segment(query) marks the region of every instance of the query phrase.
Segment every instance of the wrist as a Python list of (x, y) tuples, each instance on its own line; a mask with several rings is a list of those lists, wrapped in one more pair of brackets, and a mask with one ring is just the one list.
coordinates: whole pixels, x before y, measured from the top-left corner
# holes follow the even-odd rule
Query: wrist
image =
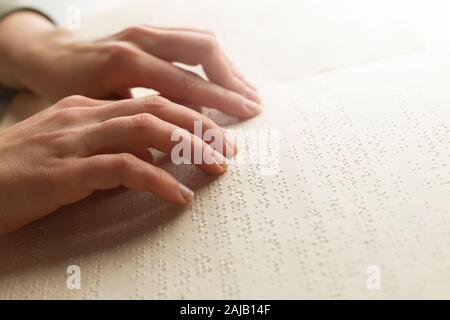
[(35, 60), (37, 52), (44, 53), (47, 51), (39, 48), (45, 49), (48, 41), (54, 38), (59, 29), (45, 17), (37, 13), (29, 11), (20, 11), (10, 15), (0, 22), (0, 85), (10, 89), (20, 90), (28, 87), (25, 80), (26, 74), (34, 63), (39, 63)]
[(76, 43), (79, 39), (77, 34), (70, 30), (55, 27), (45, 32), (42, 32), (35, 36), (32, 42), (24, 45), (16, 55), (15, 68), (17, 72), (17, 79), (21, 86), (44, 96), (47, 97), (45, 93), (48, 90), (40, 90), (45, 82), (45, 87), (54, 85), (54, 74), (59, 68), (60, 64), (69, 53), (72, 43)]

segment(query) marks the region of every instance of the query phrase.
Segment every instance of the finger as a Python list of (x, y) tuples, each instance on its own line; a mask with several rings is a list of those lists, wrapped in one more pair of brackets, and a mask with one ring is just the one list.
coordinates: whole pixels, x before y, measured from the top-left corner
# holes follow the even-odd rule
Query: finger
[(191, 65), (202, 65), (203, 68), (209, 80), (227, 89), (240, 94), (247, 98), (259, 103), (261, 102), (256, 91), (237, 76), (232, 65), (212, 33), (202, 32), (193, 32), (192, 30), (153, 28), (142, 26), (132, 28), (125, 32), (125, 39), (135, 44), (145, 51), (164, 60), (172, 62), (179, 62)]
[(149, 26), (145, 26), (148, 28), (160, 30), (180, 31), (191, 32), (199, 33), (208, 35), (213, 36), (214, 36), (214, 33), (210, 31), (205, 29), (201, 29), (192, 27), (169, 27)]
[[(170, 96), (180, 100), (188, 101), (192, 104), (215, 108), (225, 113), (241, 118), (248, 118), (253, 117), (261, 112), (260, 106), (252, 100), (247, 99), (241, 95), (210, 82), (204, 80), (192, 74), (156, 57), (144, 54), (135, 60), (135, 69), (131, 71), (136, 75), (135, 79), (137, 86), (149, 87), (155, 89), (164, 96)], [(156, 78), (149, 75), (158, 75)]]
[[(201, 29), (189, 27), (164, 27), (164, 28), (156, 26), (150, 26), (147, 28), (160, 30), (162, 31), (166, 30), (167, 31), (172, 31), (181, 32), (179, 31), (187, 32), (198, 33), (211, 36), (214, 37), (214, 33), (208, 30)], [(226, 54), (225, 56), (230, 66), (233, 73), (242, 81), (249, 87), (254, 91), (256, 92), (258, 91), (256, 87), (245, 78), (240, 71), (239, 71), (228, 57)]]
[(202, 114), (202, 106), (195, 105), (187, 101), (179, 100), (175, 98), (167, 96), (164, 97), (171, 101), (177, 104), (185, 106), (197, 112)]
[[(216, 136), (220, 135), (221, 143), (219, 148), (214, 149), (227, 157), (231, 157), (235, 155), (236, 151), (236, 147), (232, 141), (227, 141), (225, 130), (218, 125), (213, 121), (204, 115), (184, 106), (177, 104), (159, 96), (148, 96), (142, 98), (118, 101), (108, 105), (95, 108), (93, 115), (97, 121), (102, 122), (114, 118), (134, 115), (144, 113), (148, 113), (154, 115), (159, 118), (178, 127), (185, 129), (203, 139), (207, 131), (214, 131)], [(216, 147), (216, 141), (205, 141), (211, 143)]]
[(79, 160), (78, 168), (76, 178), (80, 184), (90, 190), (102, 190), (111, 189), (122, 186), (139, 191), (147, 191), (169, 201), (180, 204), (185, 204), (189, 202), (193, 199), (194, 193), (185, 186), (179, 183), (175, 178), (165, 171), (141, 160), (130, 154), (97, 155)]
[(105, 105), (111, 102), (111, 101), (106, 100), (102, 100), (92, 99), (84, 96), (78, 95), (73, 95), (60, 100), (54, 105), (57, 108), (69, 108), (90, 107), (94, 107), (98, 106)]
[(88, 156), (105, 153), (114, 153), (131, 152), (137, 149), (146, 149), (151, 147), (163, 152), (168, 153), (172, 155), (172, 149), (176, 147), (175, 151), (180, 153), (174, 153), (172, 160), (177, 161), (182, 158), (186, 159), (195, 164), (202, 170), (207, 173), (216, 175), (224, 173), (227, 169), (226, 160), (222, 155), (198, 137), (189, 133), (189, 132), (148, 113), (143, 113), (125, 117), (114, 118), (85, 129), (80, 138), (84, 152), (82, 156)]

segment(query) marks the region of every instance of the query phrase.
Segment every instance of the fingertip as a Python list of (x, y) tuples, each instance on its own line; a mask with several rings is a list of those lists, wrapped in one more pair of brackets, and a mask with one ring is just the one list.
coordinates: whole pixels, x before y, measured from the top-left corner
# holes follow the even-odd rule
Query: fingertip
[(262, 109), (260, 105), (253, 101), (246, 99), (244, 101), (244, 110), (243, 117), (246, 118), (251, 118), (256, 116), (262, 113)]
[(226, 173), (228, 169), (228, 166), (226, 165), (212, 165), (208, 171), (206, 172), (208, 175), (215, 176), (220, 176)]
[(236, 145), (235, 145), (230, 142), (226, 142), (225, 145), (225, 152), (224, 156), (229, 159), (235, 157), (237, 153), (237, 149)]
[(247, 88), (245, 93), (245, 97), (249, 100), (250, 100), (260, 105), (262, 102), (262, 101), (260, 97), (256, 91), (251, 89)]
[(210, 170), (208, 170), (208, 174), (215, 175), (223, 175), (228, 169), (228, 162), (226, 158), (224, 156), (217, 152), (215, 152), (215, 156), (213, 165), (208, 165), (208, 166)]
[(213, 161), (209, 164), (205, 163), (201, 165), (202, 170), (209, 175), (212, 175), (217, 176), (222, 175), (227, 171), (228, 167), (228, 162), (224, 156), (217, 152), (215, 152)]
[(195, 194), (191, 189), (184, 185), (180, 183), (179, 182), (179, 187), (180, 195), (184, 202), (183, 204), (187, 204), (193, 201)]

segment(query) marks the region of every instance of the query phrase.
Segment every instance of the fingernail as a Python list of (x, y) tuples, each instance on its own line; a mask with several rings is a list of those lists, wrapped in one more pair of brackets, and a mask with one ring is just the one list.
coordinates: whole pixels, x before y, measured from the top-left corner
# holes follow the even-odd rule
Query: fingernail
[(194, 196), (195, 195), (193, 191), (184, 185), (180, 183), (179, 184), (180, 192), (182, 196), (186, 202), (187, 203), (191, 202), (193, 200)]
[(261, 103), (261, 99), (256, 91), (247, 88), (246, 90), (246, 94), (245, 94), (247, 99), (251, 100), (259, 104)]
[(214, 159), (214, 163), (221, 166), (224, 170), (227, 170), (228, 166), (228, 162), (226, 158), (221, 154), (219, 152), (215, 152)]
[(234, 157), (236, 154), (236, 149), (235, 147), (231, 145), (227, 142), (225, 145), (225, 157), (229, 159), (230, 158)]
[(235, 142), (235, 137), (233, 136), (229, 133), (225, 133), (226, 141), (226, 157), (229, 158), (236, 156), (238, 149)]
[(257, 115), (261, 113), (262, 111), (260, 105), (250, 100), (246, 100), (245, 102), (245, 106), (249, 112), (253, 115)]

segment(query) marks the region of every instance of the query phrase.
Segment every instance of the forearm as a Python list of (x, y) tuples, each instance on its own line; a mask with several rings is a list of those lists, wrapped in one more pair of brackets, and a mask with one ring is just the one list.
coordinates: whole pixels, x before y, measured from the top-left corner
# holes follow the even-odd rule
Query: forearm
[(44, 37), (55, 30), (55, 25), (45, 17), (35, 12), (29, 11), (19, 11), (9, 15), (0, 21), (0, 86), (5, 88), (19, 90), (27, 87), (23, 80), (23, 76), (27, 63), (31, 63), (28, 59), (34, 45), (38, 43), (40, 38)]
[[(21, 12), (10, 15), (0, 22), (0, 85), (13, 89), (27, 89), (52, 102), (71, 95), (82, 95), (97, 99), (131, 98), (130, 88), (139, 87), (151, 88), (176, 102), (197, 107), (212, 107), (241, 118), (253, 117), (261, 112), (258, 94), (253, 86), (248, 83), (232, 63), (220, 46), (215, 36), (208, 31), (182, 28), (154, 28), (146, 26), (134, 26), (109, 36), (94, 40), (84, 39), (74, 31), (56, 27), (44, 16), (30, 12)], [(195, 66), (201, 64), (207, 80), (174, 64), (174, 62)]]

